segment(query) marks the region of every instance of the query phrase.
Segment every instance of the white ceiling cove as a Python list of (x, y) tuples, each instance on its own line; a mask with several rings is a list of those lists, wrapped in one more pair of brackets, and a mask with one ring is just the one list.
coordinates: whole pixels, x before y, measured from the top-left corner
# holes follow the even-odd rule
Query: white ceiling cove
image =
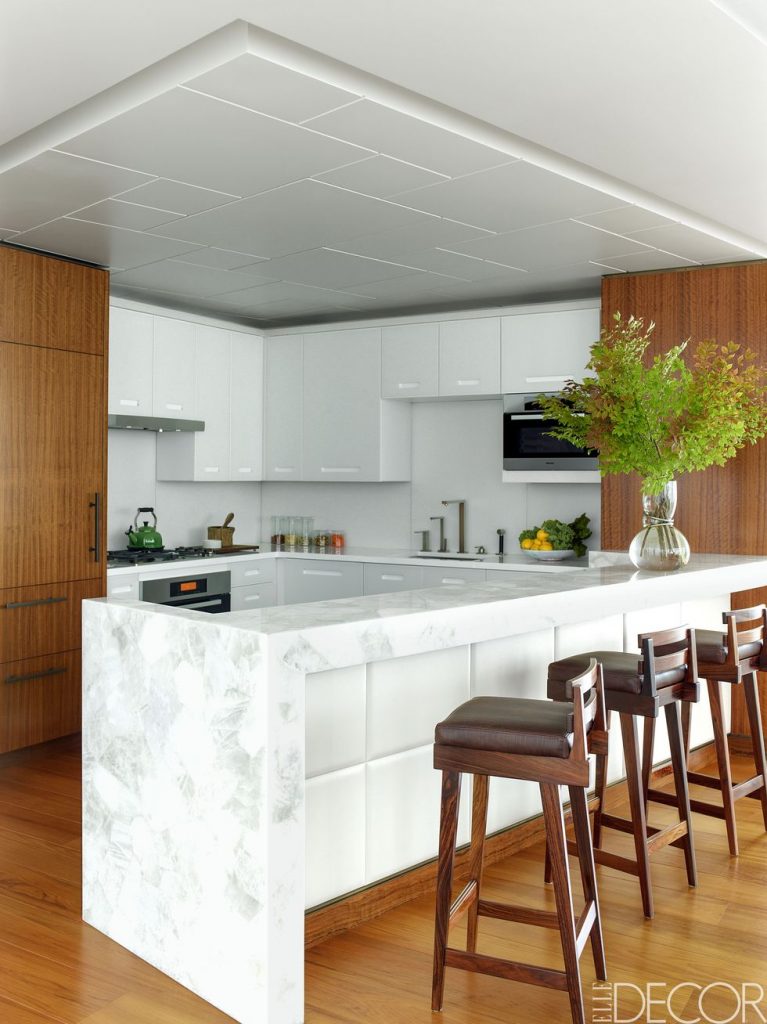
[[(673, 183), (656, 192), (644, 187), (653, 174), (617, 176), (608, 152), (580, 151), (576, 122), (560, 133), (559, 152), (550, 146), (550, 126), (519, 134), (239, 21), (216, 31), (0, 146), (0, 236), (11, 243), (110, 267), (114, 293), (267, 326), (598, 294), (602, 274), (764, 258), (767, 232), (758, 208), (746, 223), (734, 205), (729, 222), (712, 220), (706, 169), (688, 168), (690, 205)], [(758, 39), (713, 4), (704, 4), (706, 18), (717, 17), (765, 56)], [(713, 145), (712, 166), (722, 156)], [(637, 164), (647, 157), (640, 145)]]

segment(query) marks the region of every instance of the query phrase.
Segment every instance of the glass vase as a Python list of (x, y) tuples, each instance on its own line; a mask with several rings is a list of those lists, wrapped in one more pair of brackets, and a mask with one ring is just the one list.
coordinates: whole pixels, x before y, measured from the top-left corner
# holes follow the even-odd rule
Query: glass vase
[(688, 563), (690, 556), (690, 546), (685, 536), (675, 527), (673, 522), (677, 501), (677, 486), (675, 481), (670, 481), (658, 494), (642, 495), (643, 521), (643, 529), (634, 537), (629, 550), (629, 556), (633, 564), (639, 569), (654, 571), (672, 571), (680, 568)]

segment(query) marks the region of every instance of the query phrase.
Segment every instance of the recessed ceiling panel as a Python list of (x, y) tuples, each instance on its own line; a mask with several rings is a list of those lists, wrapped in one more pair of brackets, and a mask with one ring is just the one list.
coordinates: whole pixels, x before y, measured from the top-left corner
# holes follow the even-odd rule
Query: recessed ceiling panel
[(254, 255), (222, 249), (207, 247), (183, 255), (182, 261), (202, 266), (228, 270), (241, 269), (247, 274), (258, 273), (258, 267), (267, 261)]
[[(252, 286), (255, 282), (252, 275), (246, 275), (233, 271), (198, 266), (191, 263), (167, 259), (112, 275), (112, 280), (116, 285), (129, 287), (150, 288), (155, 287), (161, 290), (186, 295), (210, 296), (234, 291)], [(264, 284), (272, 282), (276, 278), (264, 276), (261, 280)]]
[(127, 269), (188, 252), (198, 247), (192, 243), (159, 237), (135, 231), (66, 218), (61, 218), (43, 226), (21, 234), (15, 240), (20, 244), (52, 253), (71, 257), (106, 267)]
[(630, 205), (596, 213), (579, 215), (575, 219), (610, 232), (626, 235), (632, 232), (673, 223), (670, 219), (638, 206)]
[(207, 188), (247, 196), (369, 156), (369, 151), (272, 118), (181, 88), (176, 88), (61, 145), (62, 150)]
[(147, 230), (180, 218), (177, 214), (115, 199), (108, 199), (80, 210), (70, 216), (77, 219), (140, 231)]
[(283, 281), (250, 287), (227, 295), (225, 301), (240, 310), (246, 307), (255, 310), (268, 303), (292, 300), (305, 303), (322, 302), (332, 304), (342, 303), (353, 304), (356, 296), (352, 293)]
[(149, 175), (52, 151), (48, 151), (0, 174), (0, 223), (17, 231), (27, 230), (149, 180)]
[(330, 288), (344, 288), (363, 283), (411, 275), (412, 268), (330, 249), (321, 248), (268, 261), (268, 272), (281, 280)]
[(632, 232), (633, 239), (694, 261), (703, 263), (753, 259), (754, 253), (700, 232), (681, 224), (670, 225)]
[(366, 284), (357, 286), (356, 291), (375, 298), (388, 301), (395, 305), (400, 302), (409, 301), (415, 298), (428, 298), (434, 296), (443, 296), (450, 293), (455, 286), (461, 283), (449, 278), (427, 273)]
[(430, 216), (407, 208), (314, 181), (306, 180), (192, 217), (181, 223), (158, 229), (158, 234), (167, 234), (222, 248), (257, 252), (261, 256), (276, 257), (328, 245), (335, 247), (356, 233), (382, 231), (388, 228), (408, 225), (415, 228), (432, 220)]
[(161, 178), (157, 178), (149, 183), (130, 190), (120, 197), (124, 200), (174, 212), (180, 215), (190, 215), (232, 202), (240, 196), (203, 188)]
[(599, 261), (604, 268), (603, 273), (610, 273), (611, 271), (636, 272), (662, 270), (701, 265), (693, 261), (665, 252), (654, 249), (622, 256), (607, 257)]
[(371, 101), (364, 99), (351, 105), (313, 119), (307, 125), (335, 137), (451, 177), (462, 175), (508, 162), (514, 157), (417, 118)]
[(357, 94), (343, 90), (252, 54), (244, 54), (218, 68), (185, 83), (188, 87), (274, 117), (297, 123), (331, 110), (359, 98)]
[(452, 247), (454, 243), (476, 239), (492, 237), (493, 233), (480, 228), (433, 216), (430, 216), (420, 222), (367, 234), (354, 234), (344, 246), (344, 250), (381, 259), (391, 259), (398, 262), (408, 253), (422, 250), (430, 246), (439, 246)]
[(622, 255), (642, 251), (646, 248), (633, 239), (629, 239), (593, 228), (575, 221), (564, 220), (559, 222), (519, 230), (476, 241), (458, 244), (454, 247), (457, 251), (527, 270), (533, 271), (602, 259), (614, 255)]
[(369, 195), (386, 198), (395, 194), (448, 179), (435, 173), (390, 157), (380, 155), (315, 177), (320, 180)]
[(545, 223), (613, 207), (618, 203), (615, 197), (530, 164), (519, 161), (511, 164), (397, 195), (395, 200), (438, 215), (481, 226), (499, 232)]
[(436, 248), (414, 254), (402, 259), (409, 265), (433, 272), (455, 277), (468, 281), (480, 281), (497, 276), (502, 273), (513, 275), (524, 275), (525, 271), (502, 267), (498, 264), (443, 249)]

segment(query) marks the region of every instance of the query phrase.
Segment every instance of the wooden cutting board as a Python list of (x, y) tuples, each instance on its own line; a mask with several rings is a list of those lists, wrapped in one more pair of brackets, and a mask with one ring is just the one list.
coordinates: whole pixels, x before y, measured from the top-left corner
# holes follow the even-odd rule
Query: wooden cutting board
[(215, 549), (216, 552), (222, 554), (235, 553), (245, 551), (258, 552), (260, 546), (253, 544), (238, 544), (234, 545), (230, 545)]

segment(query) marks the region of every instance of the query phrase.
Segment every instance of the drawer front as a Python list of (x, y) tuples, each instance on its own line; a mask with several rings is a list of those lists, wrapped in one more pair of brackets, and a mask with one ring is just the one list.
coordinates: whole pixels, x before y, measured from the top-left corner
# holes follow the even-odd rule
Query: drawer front
[(363, 577), (365, 595), (403, 591), (417, 589), (422, 586), (422, 567), (402, 565), (372, 564), (365, 563)]
[(107, 595), (110, 599), (117, 600), (139, 600), (139, 575), (138, 573), (131, 575), (122, 575), (107, 579)]
[(362, 564), (319, 559), (303, 560), (285, 559), (283, 568), (284, 594), (283, 604), (292, 604), (359, 596), (363, 594), (363, 579)]
[(423, 587), (429, 587), (454, 584), (480, 584), (485, 582), (485, 569), (470, 569), (452, 566), (443, 568), (439, 567), (423, 567)]
[(81, 659), (79, 650), (0, 664), (0, 753), (21, 748), (80, 731), (81, 725)]
[(239, 611), (257, 608), (271, 607), (277, 603), (276, 596), (276, 584), (272, 582), (266, 582), (249, 586), (233, 587), (231, 591), (231, 611)]
[(81, 603), (82, 599), (103, 596), (101, 580), (87, 580), (71, 583), (0, 590), (0, 663), (44, 655), (53, 652), (70, 650), (81, 647)]
[(264, 558), (242, 561), (232, 561), (229, 565), (232, 587), (250, 586), (256, 584), (271, 583), (275, 582), (275, 558)]

